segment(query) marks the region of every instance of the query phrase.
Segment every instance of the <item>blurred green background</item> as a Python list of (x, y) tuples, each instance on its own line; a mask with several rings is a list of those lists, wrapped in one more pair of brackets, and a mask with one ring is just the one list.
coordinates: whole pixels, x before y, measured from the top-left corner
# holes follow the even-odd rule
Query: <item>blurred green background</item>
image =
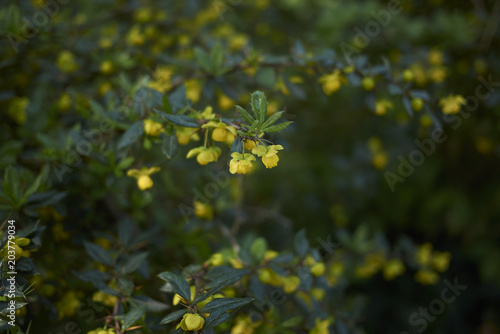
[[(218, 229), (221, 224), (229, 226), (237, 214), (243, 222), (236, 239), (243, 242), (262, 235), (273, 250), (291, 249), (295, 232), (304, 227), (314, 248), (329, 236), (347, 254), (341, 296), (329, 306), (333, 309), (362, 309), (345, 330), (349, 333), (422, 333), (409, 319), (412, 314), (441, 296), (446, 280), (468, 286), (424, 331), (431, 333), (500, 333), (500, 177), (500, 144), (499, 1), (334, 1), (318, 0), (194, 1), (5, 1), (0, 6), (0, 70), (1, 141), (2, 195), (1, 220), (12, 217), (19, 221), (19, 230), (39, 220), (46, 229), (32, 238), (31, 258), (41, 276), (25, 275), (26, 282), (38, 281), (28, 305), (18, 318), (24, 326), (32, 319), (31, 333), (61, 330), (67, 322), (74, 320), (86, 331), (94, 328), (74, 312), (82, 301), (96, 290), (80, 280), (71, 271), (91, 268), (92, 262), (83, 252), (83, 240), (113, 243), (119, 221), (131, 220), (149, 253), (148, 263), (138, 268), (141, 293), (156, 299), (160, 285), (155, 275), (164, 269), (203, 262), (222, 247), (231, 247)], [(264, 91), (272, 111), (285, 110), (284, 118), (295, 123), (269, 139), (283, 146), (278, 167), (268, 170), (261, 165), (244, 177), (230, 176), (224, 154), (218, 162), (204, 167), (184, 157), (193, 144), (179, 145), (178, 153), (170, 160), (157, 140), (144, 135), (123, 149), (117, 143), (131, 124), (149, 116), (153, 107), (162, 107), (161, 93), (174, 101), (200, 111), (211, 105), (215, 113), (232, 119), (235, 104), (247, 106), (251, 91)], [(451, 253), (449, 267), (434, 284), (423, 285), (414, 277), (419, 268), (414, 259), (418, 247), (429, 242), (435, 251)], [(397, 173), (402, 160), (418, 149), (414, 140), (427, 141), (437, 127), (447, 136), (403, 182), (397, 182), (392, 192), (386, 172)], [(379, 269), (364, 278), (354, 274), (365, 258), (379, 249), (401, 258), (406, 265), (405, 273), (394, 279), (386, 280)], [(41, 174), (41, 183), (35, 195), (21, 204), (7, 197), (10, 167), (19, 173), (21, 193)], [(218, 44), (223, 47), (225, 73), (219, 76), (205, 70), (194, 48), (210, 51)], [(125, 171), (142, 165), (162, 167), (151, 189), (142, 193)], [(207, 197), (214, 219), (189, 215), (186, 221), (181, 209), (200, 197), (196, 189)], [(444, 114), (438, 101), (451, 94), (459, 94), (479, 106), (464, 105), (460, 114)], [(401, 100), (409, 91), (426, 92), (424, 110), (411, 112)], [(339, 90), (327, 92), (320, 79), (337, 68), (345, 72)], [(217, 196), (207, 196), (204, 186), (213, 182), (212, 172), (225, 179), (230, 177), (229, 185), (220, 187)], [(101, 136), (88, 152), (80, 143), (95, 130)], [(364, 75), (375, 78), (376, 90), (368, 92), (358, 82)], [(345, 50), (356, 50), (352, 55), (356, 70), (351, 76)], [(381, 30), (363, 39), (358, 32), (366, 33), (370, 22)], [(377, 113), (376, 101), (389, 100), (391, 107)], [(158, 91), (141, 99), (144, 86)], [(413, 79), (405, 82), (402, 74), (409, 68)], [(151, 324), (151, 332), (167, 332)], [(385, 14), (385, 28), (376, 22)], [(146, 324), (159, 323), (154, 315)], [(405, 94), (390, 85), (404, 87)]]

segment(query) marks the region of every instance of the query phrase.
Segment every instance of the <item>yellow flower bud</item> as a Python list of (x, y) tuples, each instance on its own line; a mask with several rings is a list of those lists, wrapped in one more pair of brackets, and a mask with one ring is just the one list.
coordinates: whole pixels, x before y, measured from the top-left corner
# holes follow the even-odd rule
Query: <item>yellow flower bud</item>
[(422, 99), (420, 98), (413, 98), (411, 101), (411, 106), (414, 111), (420, 111), (423, 107), (424, 104)]
[(312, 266), (310, 270), (312, 275), (315, 276), (322, 276), (325, 271), (325, 264), (321, 262), (318, 262)]
[[(203, 328), (205, 322), (204, 318), (197, 314), (191, 314), (189, 313), (184, 316), (182, 322), (181, 320), (181, 327), (183, 330), (194, 331), (198, 331), (202, 328)], [(185, 323), (183, 327), (182, 323)]]
[(289, 275), (291, 276), (284, 277), (283, 280), (283, 288), (285, 293), (291, 293), (295, 291), (299, 287), (301, 282), (299, 277), (294, 275)]
[(374, 78), (369, 77), (365, 77), (362, 81), (362, 86), (365, 90), (370, 91), (374, 89), (375, 87), (375, 83), (373, 79)]

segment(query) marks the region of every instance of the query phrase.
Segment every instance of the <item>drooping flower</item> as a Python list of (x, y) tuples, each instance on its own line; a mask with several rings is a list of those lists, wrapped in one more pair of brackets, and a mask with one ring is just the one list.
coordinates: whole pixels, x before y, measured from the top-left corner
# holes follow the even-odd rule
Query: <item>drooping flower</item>
[(230, 161), (230, 172), (233, 174), (237, 173), (240, 174), (245, 174), (252, 168), (252, 164), (251, 161), (255, 161), (256, 160), (255, 156), (249, 153), (242, 154), (237, 152), (233, 152), (230, 157), (234, 158)]
[(439, 104), (442, 108), (443, 113), (446, 114), (455, 114), (459, 112), (462, 106), (466, 104), (466, 100), (460, 95), (449, 95), (449, 96), (440, 100)]
[(213, 128), (212, 137), (212, 139), (216, 141), (223, 142), (227, 140), (228, 139), (228, 135), (233, 134), (231, 135), (236, 136), (236, 129), (232, 126), (226, 124), (222, 122), (212, 121), (211, 121), (206, 124), (203, 125), (202, 128)]
[(279, 159), (278, 155), (277, 157), (278, 150), (283, 150), (283, 147), (280, 145), (271, 145), (269, 146), (259, 145), (255, 147), (254, 147), (252, 151), (252, 153), (257, 155), (260, 157), (262, 157), (262, 161), (266, 168), (272, 168), (276, 166), (277, 166)]
[(145, 167), (142, 167), (141, 170), (136, 169), (132, 169), (127, 172), (127, 176), (133, 177), (137, 179), (137, 184), (139, 188), (139, 189), (143, 191), (152, 187), (153, 185), (153, 181), (150, 176), (150, 175), (160, 171), (160, 167), (153, 167), (149, 168)]
[(184, 331), (199, 331), (204, 326), (205, 320), (203, 317), (198, 314), (186, 313), (183, 317), (178, 327), (180, 326)]
[(376, 102), (375, 111), (376, 114), (380, 116), (386, 114), (387, 110), (393, 108), (393, 103), (387, 100), (383, 99)]
[(217, 161), (221, 153), (221, 149), (215, 146), (213, 146), (209, 148), (201, 146), (190, 150), (187, 155), (186, 158), (191, 158), (196, 156), (197, 162), (201, 165), (205, 165), (211, 162), (213, 162)]
[(340, 69), (335, 69), (331, 74), (327, 74), (320, 77), (318, 82), (321, 83), (323, 91), (326, 93), (324, 94), (330, 95), (335, 92), (340, 88), (342, 84), (345, 80), (341, 73)]

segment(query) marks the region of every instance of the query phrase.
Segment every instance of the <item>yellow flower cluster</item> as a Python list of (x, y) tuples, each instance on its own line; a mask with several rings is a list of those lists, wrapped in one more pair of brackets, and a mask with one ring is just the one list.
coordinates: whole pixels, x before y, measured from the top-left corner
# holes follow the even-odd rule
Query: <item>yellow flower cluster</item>
[(460, 95), (449, 95), (449, 96), (440, 100), (439, 104), (442, 108), (443, 113), (446, 114), (455, 114), (459, 112), (462, 106), (466, 104), (466, 100)]
[(92, 297), (92, 300), (96, 302), (99, 302), (107, 306), (112, 307), (116, 304), (117, 298), (118, 297), (114, 296), (108, 295), (100, 291), (96, 292), (95, 292)]
[(415, 280), (420, 283), (426, 285), (433, 285), (437, 283), (439, 279), (439, 276), (437, 272), (443, 272), (447, 270), (451, 259), (451, 255), (449, 252), (445, 252), (433, 251), (433, 247), (430, 243), (426, 243), (418, 247), (416, 254), (416, 262), (419, 264), (420, 268), (415, 275)]
[(374, 253), (370, 254), (367, 254), (363, 265), (357, 267), (355, 273), (357, 277), (364, 278), (368, 278), (374, 275), (380, 270), (382, 270), (384, 278), (387, 280), (392, 280), (397, 277), (401, 275), (405, 272), (405, 267), (403, 263), (400, 259), (393, 259), (387, 260), (383, 254), (384, 253)]
[(163, 66), (158, 66), (154, 73), (154, 80), (150, 82), (149, 82), (148, 86), (162, 93), (164, 93), (169, 89), (171, 88), (171, 81), (172, 71), (170, 68)]
[[(22, 247), (27, 247), (30, 243), (30, 239), (26, 238), (19, 238), (16, 236), (12, 242), (14, 242), (14, 245), (8, 243), (4, 246), (0, 252), (0, 258), (6, 258), (10, 255), (12, 255), (12, 253), (8, 253), (14, 251), (15, 256), (15, 260), (17, 261), (21, 258), (19, 257), (24, 257), (29, 258), (31, 254), (29, 250), (23, 250)], [(13, 246), (14, 250), (11, 250)], [(9, 246), (11, 247), (9, 250)]]

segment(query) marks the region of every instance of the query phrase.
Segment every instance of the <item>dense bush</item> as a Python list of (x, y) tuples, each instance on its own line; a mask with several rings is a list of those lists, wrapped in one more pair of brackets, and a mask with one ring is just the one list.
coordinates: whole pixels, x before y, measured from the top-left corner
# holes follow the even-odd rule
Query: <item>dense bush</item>
[(2, 283), (0, 293), (0, 329), (16, 333), (161, 333), (182, 332), (250, 334), (255, 333), (499, 333), (500, 220), (499, 135), (500, 97), (498, 7), (497, 1), (447, 2), (436, 0), (418, 1), (226, 0), (204, 1), (6, 0), (0, 6), (0, 69), (1, 143), (0, 238)]

